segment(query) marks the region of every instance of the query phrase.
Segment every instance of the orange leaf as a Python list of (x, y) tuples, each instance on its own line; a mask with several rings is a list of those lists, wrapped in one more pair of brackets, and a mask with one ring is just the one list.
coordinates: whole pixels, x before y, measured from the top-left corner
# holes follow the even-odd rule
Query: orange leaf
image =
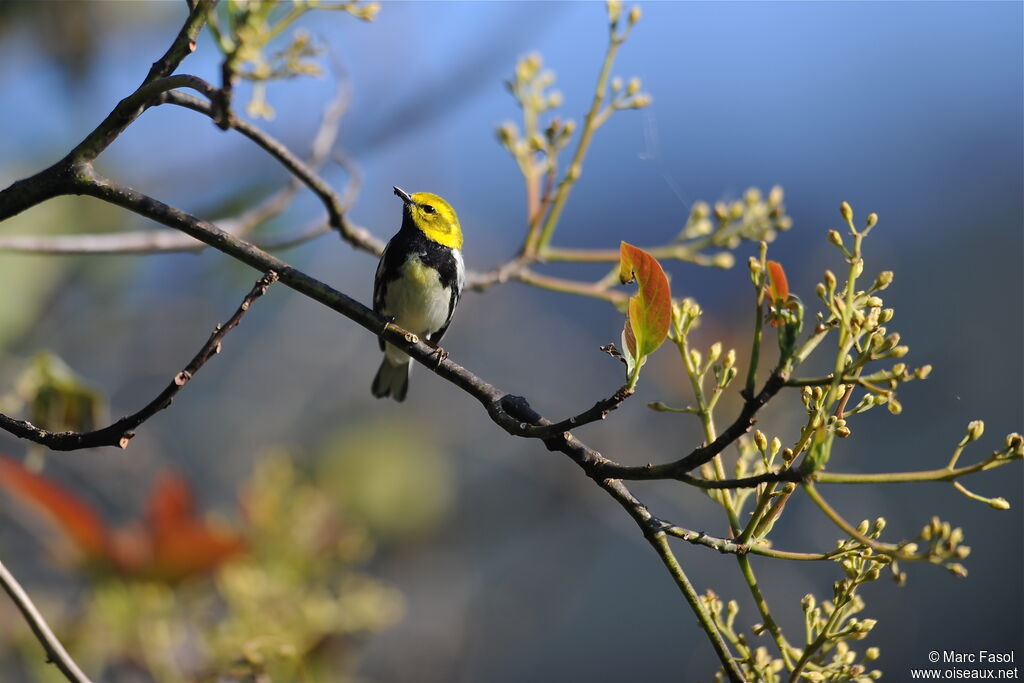
[(26, 469), (18, 463), (6, 457), (0, 457), (0, 485), (13, 495), (45, 514), (89, 560), (106, 557), (107, 533), (96, 511), (89, 505), (62, 487)]
[(785, 301), (789, 296), (789, 291), (787, 278), (784, 270), (781, 264), (776, 261), (768, 260), (766, 264), (768, 269), (769, 291), (772, 302), (778, 305)]
[(176, 473), (162, 472), (154, 483), (147, 505), (146, 518), (151, 531), (152, 555), (149, 566), (139, 568), (139, 573), (155, 578), (172, 581), (211, 571), (232, 556), (244, 550), (247, 545), (239, 535), (211, 526), (196, 514), (193, 498), (185, 479)]
[(201, 520), (191, 520), (176, 527), (173, 534), (156, 537), (153, 552), (153, 559), (149, 574), (154, 578), (172, 581), (212, 571), (225, 561), (246, 549), (246, 543), (242, 537), (234, 533), (213, 527)]
[(668, 280), (659, 262), (645, 251), (622, 241), (620, 247), (620, 281), (625, 284), (635, 279), (639, 287), (637, 295), (629, 299), (628, 306), (626, 334), (627, 343), (634, 342), (630, 350), (638, 361), (656, 350), (667, 337), (671, 320), (671, 296)]
[(195, 519), (194, 502), (187, 484), (182, 476), (165, 470), (159, 474), (152, 487), (146, 508), (146, 519), (155, 536), (159, 537), (173, 533), (176, 527)]

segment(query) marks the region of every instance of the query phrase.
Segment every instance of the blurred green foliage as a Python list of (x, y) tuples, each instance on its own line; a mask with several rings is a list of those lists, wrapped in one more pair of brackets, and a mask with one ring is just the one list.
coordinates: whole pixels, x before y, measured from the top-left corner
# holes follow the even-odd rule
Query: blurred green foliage
[[(97, 572), (88, 575), (89, 587), (79, 604), (62, 602), (35, 591), (53, 626), (86, 669), (115, 680), (132, 673), (132, 680), (179, 681), (343, 681), (351, 679), (351, 668), (362, 637), (394, 624), (404, 614), (401, 594), (362, 570), (375, 549), (367, 528), (343, 511), (345, 504), (315, 473), (303, 471), (288, 452), (274, 449), (263, 455), (239, 495), (249, 549), (206, 575), (194, 575), (174, 582)], [(1, 640), (13, 641), (25, 670), (37, 681), (52, 680), (53, 669), (39, 656), (38, 643), (24, 624), (0, 632)], [(386, 463), (388, 447), (361, 440), (366, 456), (381, 452)], [(371, 495), (360, 504), (374, 509)], [(358, 488), (358, 479), (346, 485)]]

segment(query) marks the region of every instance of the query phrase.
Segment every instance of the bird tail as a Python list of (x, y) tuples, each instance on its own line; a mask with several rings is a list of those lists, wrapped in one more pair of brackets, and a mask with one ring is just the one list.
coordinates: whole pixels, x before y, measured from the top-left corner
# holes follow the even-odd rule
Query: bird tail
[(404, 400), (407, 393), (412, 364), (408, 357), (402, 362), (395, 363), (386, 354), (372, 383), (372, 392), (375, 397), (380, 398), (391, 396), (394, 400), (400, 402)]

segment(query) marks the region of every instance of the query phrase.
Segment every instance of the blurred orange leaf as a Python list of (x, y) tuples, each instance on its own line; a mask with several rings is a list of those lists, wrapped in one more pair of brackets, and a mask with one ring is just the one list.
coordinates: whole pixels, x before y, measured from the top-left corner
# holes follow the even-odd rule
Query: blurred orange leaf
[(88, 559), (99, 559), (107, 554), (107, 535), (101, 519), (93, 508), (62, 487), (26, 469), (19, 463), (7, 457), (0, 456), (0, 485), (13, 495), (43, 514), (61, 530)]
[(59, 485), (29, 471), (11, 459), (0, 457), (0, 485), (47, 516), (90, 561), (100, 561), (109, 568), (125, 576), (154, 578), (173, 581), (214, 570), (224, 561), (246, 549), (246, 543), (238, 532), (215, 527), (196, 514), (192, 495), (186, 481), (179, 475), (165, 471), (157, 477), (147, 501), (144, 523), (135, 522), (116, 529), (108, 529), (93, 508)]
[(185, 480), (179, 475), (165, 471), (159, 474), (152, 487), (146, 508), (146, 519), (155, 536), (160, 537), (172, 532), (176, 526), (194, 517), (194, 505), (191, 493)]
[(625, 242), (620, 243), (620, 281), (624, 284), (634, 280), (638, 283), (638, 293), (629, 299), (626, 325), (624, 336), (629, 352), (637, 361), (655, 351), (667, 337), (671, 320), (671, 296), (668, 280), (659, 262), (647, 252)]

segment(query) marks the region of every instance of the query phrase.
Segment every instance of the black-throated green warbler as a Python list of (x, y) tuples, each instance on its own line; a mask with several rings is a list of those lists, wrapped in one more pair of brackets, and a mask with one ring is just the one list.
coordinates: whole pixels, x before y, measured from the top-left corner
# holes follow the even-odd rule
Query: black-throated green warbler
[[(465, 269), (461, 251), (463, 237), (456, 213), (447, 202), (435, 194), (420, 192), (409, 194), (396, 187), (393, 192), (403, 200), (403, 219), (400, 229), (385, 248), (376, 271), (372, 304), (376, 312), (435, 347), (449, 326), (465, 282)], [(372, 384), (373, 396), (380, 398), (390, 396), (399, 402), (406, 397), (411, 366), (411, 358), (399, 349), (381, 340), (381, 349), (386, 353)]]

